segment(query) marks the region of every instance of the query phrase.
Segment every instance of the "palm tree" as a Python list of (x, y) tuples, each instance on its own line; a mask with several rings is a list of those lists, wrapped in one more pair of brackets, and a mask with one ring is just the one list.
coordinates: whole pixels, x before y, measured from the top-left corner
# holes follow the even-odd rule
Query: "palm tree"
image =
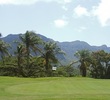
[(23, 44), (19, 44), (17, 47), (17, 51), (15, 53), (17, 56), (17, 63), (18, 69), (19, 73), (18, 71), (19, 75), (25, 76), (23, 70), (22, 66), (21, 66), (24, 60), (22, 59), (24, 58), (26, 53), (26, 49), (24, 45)]
[(29, 68), (30, 61), (29, 63), (30, 56), (30, 52), (32, 52), (30, 50), (34, 51), (36, 54), (36, 50), (40, 50), (39, 49), (37, 45), (41, 43), (41, 39), (37, 36), (35, 32), (31, 31), (25, 31), (27, 32), (23, 35), (20, 35), (20, 37), (21, 41), (25, 44), (26, 50), (26, 58), (27, 64), (27, 68)]
[(91, 69), (90, 69), (92, 77), (99, 78), (110, 78), (110, 72), (109, 74), (110, 70), (110, 54), (108, 53), (103, 50), (99, 50), (99, 51), (92, 52), (92, 56), (91, 54), (92, 58), (91, 63)]
[(8, 44), (2, 40), (0, 40), (0, 54), (3, 61), (3, 65), (4, 63), (4, 59), (5, 55), (9, 55), (8, 48), (9, 46), (10, 48), (9, 44)]
[(45, 42), (44, 45), (44, 52), (42, 53), (43, 55), (42, 56), (45, 60), (45, 67), (47, 76), (50, 76), (52, 73), (52, 65), (51, 67), (50, 63), (57, 63), (58, 61), (57, 57), (55, 56), (58, 54), (62, 54), (63, 53), (63, 54), (65, 53), (61, 51), (61, 50), (57, 45), (55, 42)]
[(86, 77), (87, 71), (87, 63), (89, 66), (88, 62), (90, 61), (90, 54), (89, 50), (87, 50), (83, 49), (85, 50), (80, 50), (75, 53), (75, 56), (78, 58), (81, 65), (80, 66), (80, 71), (83, 77)]

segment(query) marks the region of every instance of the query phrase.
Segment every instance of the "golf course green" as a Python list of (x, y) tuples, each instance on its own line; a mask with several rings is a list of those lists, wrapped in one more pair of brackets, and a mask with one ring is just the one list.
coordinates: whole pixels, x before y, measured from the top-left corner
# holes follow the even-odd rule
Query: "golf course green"
[(59, 77), (41, 78), (26, 78), (8, 77), (0, 77), (0, 100), (110, 100), (110, 80), (104, 80), (98, 79), (86, 78), (78, 77), (80, 78), (74, 77), (69, 78), (63, 77)]

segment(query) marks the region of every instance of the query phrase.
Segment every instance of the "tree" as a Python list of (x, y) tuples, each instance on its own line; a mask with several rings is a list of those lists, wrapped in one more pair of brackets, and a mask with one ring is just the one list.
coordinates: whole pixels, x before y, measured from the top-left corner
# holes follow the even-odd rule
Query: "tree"
[(91, 51), (87, 50), (83, 49), (85, 50), (80, 50), (75, 53), (75, 56), (79, 59), (80, 65), (80, 71), (82, 76), (85, 77), (86, 77), (87, 73), (87, 64), (89, 66), (88, 62), (90, 61), (90, 52)]
[(42, 57), (45, 59), (44, 64), (45, 62), (45, 67), (47, 76), (51, 76), (52, 72), (52, 68), (51, 63), (55, 63), (53, 64), (58, 63), (58, 59), (57, 59), (56, 55), (65, 53), (62, 51), (61, 50), (57, 45), (55, 42), (45, 42), (44, 45), (44, 52), (42, 53)]
[(110, 54), (105, 52), (104, 50), (99, 50), (101, 51), (92, 52), (92, 56), (91, 54), (92, 58), (91, 61), (91, 65), (90, 69), (92, 77), (97, 78), (110, 78)]
[(17, 57), (17, 60), (18, 72), (19, 75), (25, 76), (25, 75), (23, 71), (22, 63), (24, 62), (24, 58), (26, 54), (26, 49), (24, 45), (23, 44), (19, 44), (17, 47), (17, 49), (15, 53)]
[(30, 60), (30, 56), (31, 50), (34, 51), (35, 54), (37, 50), (39, 50), (38, 46), (36, 45), (39, 45), (41, 43), (41, 39), (37, 36), (35, 32), (31, 31), (25, 31), (27, 32), (23, 35), (20, 35), (20, 36), (21, 41), (25, 44), (26, 50), (26, 54), (27, 68), (28, 70), (27, 75), (29, 72)]
[(4, 57), (7, 55), (9, 55), (8, 48), (9, 47), (11, 46), (2, 40), (0, 40), (0, 54), (3, 61), (3, 65), (4, 63)]

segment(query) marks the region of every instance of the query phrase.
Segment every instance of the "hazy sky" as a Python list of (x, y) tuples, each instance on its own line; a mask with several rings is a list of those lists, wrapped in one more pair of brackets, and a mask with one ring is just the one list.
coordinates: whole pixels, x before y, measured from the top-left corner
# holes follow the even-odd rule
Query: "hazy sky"
[(57, 41), (72, 41), (79, 40), (87, 42), (92, 45), (100, 45), (105, 44), (109, 46), (110, 46), (110, 0), (0, 0), (0, 32), (1, 32), (3, 36), (5, 36), (9, 34), (13, 34), (24, 33), (28, 30), (32, 30), (47, 37), (51, 38)]

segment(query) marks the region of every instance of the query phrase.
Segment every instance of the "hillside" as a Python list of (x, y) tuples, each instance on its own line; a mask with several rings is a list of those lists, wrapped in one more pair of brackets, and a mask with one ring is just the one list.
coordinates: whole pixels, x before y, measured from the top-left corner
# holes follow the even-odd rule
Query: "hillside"
[[(110, 47), (105, 46), (107, 45), (97, 46), (92, 46), (87, 43), (86, 42), (77, 40), (78, 41), (68, 42), (59, 42), (57, 41), (58, 46), (66, 53), (65, 58), (63, 57), (65, 56), (59, 56), (60, 60), (63, 60), (65, 62), (66, 59), (66, 62), (70, 61), (74, 61), (72, 60), (75, 59), (74, 55), (77, 50), (87, 49), (92, 51), (103, 50), (107, 52), (110, 52)], [(11, 53), (16, 50), (16, 44), (12, 41), (18, 40), (16, 41), (21, 41), (19, 39), (19, 35), (17, 35), (11, 34), (7, 36), (2, 38), (4, 41), (10, 44), (12, 44), (10, 45), (14, 48), (12, 49), (10, 49), (10, 51)], [(55, 41), (42, 35), (38, 34), (39, 37), (43, 40), (47, 42), (48, 41)]]
[(103, 50), (107, 52), (110, 52), (110, 47), (105, 46), (107, 45), (97, 46), (92, 46), (87, 43), (86, 42), (77, 40), (78, 41), (68, 42), (58, 42), (59, 47), (66, 52), (66, 57), (69, 61), (73, 61), (71, 60), (75, 59), (74, 55), (76, 51), (80, 50), (85, 49), (92, 51)]

